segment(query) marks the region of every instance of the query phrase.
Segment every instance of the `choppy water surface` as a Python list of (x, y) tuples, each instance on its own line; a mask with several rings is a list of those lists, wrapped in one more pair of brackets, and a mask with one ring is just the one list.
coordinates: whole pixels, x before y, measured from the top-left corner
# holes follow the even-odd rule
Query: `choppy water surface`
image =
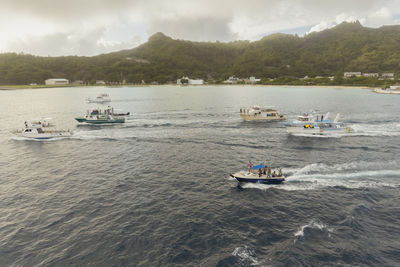
[[(353, 89), (245, 86), (161, 87), (73, 88), (9, 91), (0, 91), (2, 126), (0, 130), (0, 265), (100, 265), (174, 266), (325, 265), (397, 265), (400, 261), (400, 116), (400, 96), (374, 94), (368, 90)], [(313, 109), (322, 112), (341, 113), (344, 120), (357, 131), (351, 136), (317, 137), (288, 136), (281, 123), (256, 123), (242, 122), (238, 114), (240, 107), (248, 107), (255, 104), (275, 106), (291, 120), (302, 111)], [(78, 126), (73, 117), (83, 114), (90, 106), (83, 100), (103, 92), (110, 93), (113, 107), (132, 112), (134, 116), (124, 125)], [(239, 189), (228, 173), (244, 169), (249, 159), (282, 168), (289, 176), (286, 183), (278, 186), (251, 184)], [(58, 128), (75, 130), (74, 138), (53, 141), (31, 141), (13, 137), (12, 132), (23, 127), (24, 120), (42, 117), (52, 117)]]

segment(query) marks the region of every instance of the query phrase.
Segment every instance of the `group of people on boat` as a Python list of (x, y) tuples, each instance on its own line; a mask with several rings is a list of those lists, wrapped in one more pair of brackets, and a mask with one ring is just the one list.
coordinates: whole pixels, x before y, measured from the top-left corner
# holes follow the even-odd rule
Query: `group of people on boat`
[[(272, 171), (272, 169), (266, 165), (261, 164), (256, 167), (260, 166), (258, 169), (258, 174), (260, 178), (262, 175), (266, 175), (268, 177), (274, 177), (272, 178), (279, 177), (283, 177), (283, 174), (281, 168), (278, 168)], [(248, 174), (252, 173), (256, 174), (257, 173), (253, 172), (253, 164), (250, 160), (247, 166), (248, 168)]]
[(49, 127), (50, 125), (50, 123), (46, 120), (48, 119), (39, 119), (41, 120), (33, 121), (26, 121), (24, 122), (25, 128), (32, 127), (30, 126), (35, 127)]
[(240, 114), (249, 114), (250, 109), (249, 111), (249, 109), (241, 108), (240, 110)]

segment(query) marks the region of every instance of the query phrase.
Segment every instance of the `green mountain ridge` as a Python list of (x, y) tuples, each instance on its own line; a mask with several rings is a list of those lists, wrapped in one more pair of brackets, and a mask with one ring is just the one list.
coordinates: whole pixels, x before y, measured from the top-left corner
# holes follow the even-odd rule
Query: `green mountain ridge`
[(162, 83), (173, 81), (184, 75), (194, 78), (218, 81), (224, 80), (230, 76), (244, 77), (255, 76), (261, 78), (320, 76), (340, 76), (346, 71), (377, 72), (400, 72), (400, 25), (384, 26), (376, 29), (364, 27), (358, 22), (352, 23), (344, 22), (333, 28), (318, 32), (311, 33), (303, 37), (278, 33), (267, 36), (257, 41), (235, 41), (226, 43), (216, 42), (194, 42), (183, 40), (176, 40), (161, 33), (157, 33), (150, 37), (147, 42), (135, 48), (91, 57), (66, 56), (62, 57), (43, 57), (11, 53), (0, 54), (0, 84), (23, 84), (36, 83), (41, 84), (48, 78), (66, 78), (71, 81), (80, 80), (91, 83), (97, 80), (104, 80), (110, 82), (120, 82), (124, 80), (130, 83), (151, 82), (155, 81)]

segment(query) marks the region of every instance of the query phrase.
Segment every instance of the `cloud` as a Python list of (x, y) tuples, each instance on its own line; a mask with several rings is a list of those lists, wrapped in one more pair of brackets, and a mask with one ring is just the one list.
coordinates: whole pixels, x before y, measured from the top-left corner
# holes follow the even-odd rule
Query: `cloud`
[(125, 42), (109, 41), (102, 38), (105, 30), (103, 27), (83, 34), (65, 33), (56, 33), (38, 37), (29, 37), (23, 40), (9, 41), (8, 46), (13, 47), (15, 52), (22, 52), (36, 55), (45, 56), (82, 55), (91, 56), (99, 54), (131, 48), (136, 46), (143, 42), (141, 38), (136, 36)]
[(1, 0), (0, 19), (0, 51), (20, 51), (42, 55), (90, 55), (112, 51), (122, 48), (131, 48), (143, 42), (151, 35), (160, 31), (174, 38), (198, 41), (230, 41), (239, 39), (256, 40), (266, 35), (276, 32), (292, 32), (296, 29), (309, 29), (308, 32), (319, 31), (332, 27), (340, 22), (359, 20), (364, 26), (377, 27), (382, 25), (399, 23), (400, 0), (338, 0), (334, 1), (306, 0), (252, 0), (242, 1), (220, 0), (171, 0), (167, 1), (157, 0), (71, 0), (67, 1), (55, 0)]
[(385, 0), (383, 1), (374, 1), (358, 2), (363, 5), (358, 9), (352, 9), (356, 11), (351, 11), (351, 8), (344, 12), (338, 14), (334, 17), (329, 18), (321, 21), (317, 24), (312, 27), (308, 33), (321, 31), (325, 29), (331, 28), (345, 21), (348, 22), (352, 22), (359, 21), (363, 25), (369, 27), (379, 27), (383, 25), (391, 25), (398, 24), (400, 20), (396, 19), (396, 15), (400, 13), (400, 0)]

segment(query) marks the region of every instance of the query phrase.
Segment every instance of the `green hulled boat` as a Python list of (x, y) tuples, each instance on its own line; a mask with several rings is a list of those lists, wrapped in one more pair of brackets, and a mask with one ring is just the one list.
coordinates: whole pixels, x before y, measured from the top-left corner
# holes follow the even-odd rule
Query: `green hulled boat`
[(87, 114), (81, 117), (74, 118), (79, 122), (83, 123), (96, 124), (117, 123), (124, 123), (125, 121), (125, 117), (123, 116), (119, 116), (114, 114), (113, 108), (109, 108), (104, 110), (103, 111), (99, 109), (94, 109), (90, 111), (87, 111)]

